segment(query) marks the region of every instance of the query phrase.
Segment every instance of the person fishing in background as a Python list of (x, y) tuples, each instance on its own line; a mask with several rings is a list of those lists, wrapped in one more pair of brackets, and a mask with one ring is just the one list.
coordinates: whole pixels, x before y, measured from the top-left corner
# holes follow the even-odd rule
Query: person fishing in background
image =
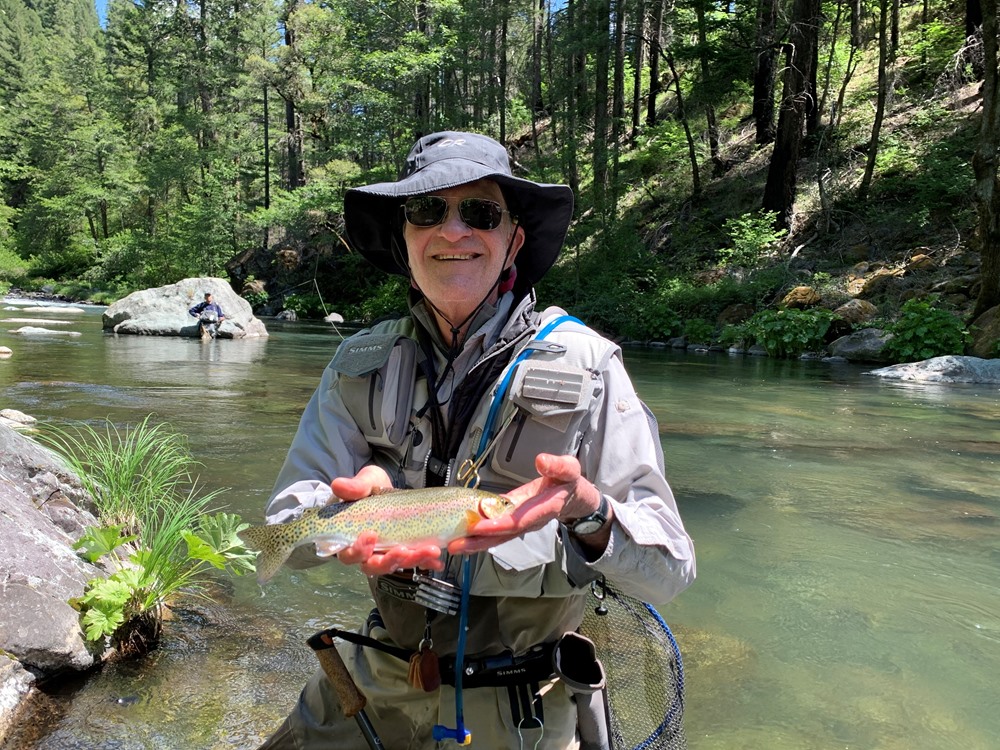
[[(355, 641), (338, 647), (357, 685), (368, 698), (368, 714), (386, 748), (440, 748), (441, 727), (466, 727), (454, 739), (492, 748), (575, 748), (588, 745), (570, 680), (557, 678), (560, 644), (580, 626), (592, 582), (603, 578), (631, 596), (663, 605), (695, 579), (694, 551), (664, 473), (656, 422), (634, 391), (617, 346), (556, 307), (538, 311), (533, 286), (557, 260), (572, 217), (573, 193), (567, 186), (536, 183), (513, 175), (503, 145), (474, 133), (442, 132), (423, 137), (412, 147), (400, 180), (350, 189), (345, 195), (345, 223), (350, 245), (378, 268), (410, 279), (409, 315), (362, 331), (342, 342), (306, 408), (264, 514), (271, 525), (294, 521), (306, 510), (343, 500), (363, 502), (392, 488), (430, 488), (464, 484), (504, 495), (515, 509), (477, 521), (468, 534), (446, 544), (378, 545), (378, 514), (352, 544), (339, 550), (322, 541), (295, 549), (287, 563), (295, 568), (319, 564), (331, 554), (366, 574), (375, 606)], [(356, 724), (342, 715), (325, 672), (316, 671), (292, 712), (260, 750), (369, 747)], [(426, 586), (456, 593), (453, 607), (427, 606)]]
[(199, 334), (202, 335), (207, 331), (214, 337), (215, 333), (221, 325), (225, 317), (223, 312), (221, 306), (214, 302), (212, 292), (205, 292), (203, 301), (192, 306), (188, 311), (191, 316), (199, 319)]

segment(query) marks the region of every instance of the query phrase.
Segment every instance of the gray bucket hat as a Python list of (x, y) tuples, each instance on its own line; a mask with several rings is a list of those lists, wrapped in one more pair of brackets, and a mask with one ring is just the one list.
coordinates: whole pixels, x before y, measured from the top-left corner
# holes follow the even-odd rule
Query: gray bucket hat
[(399, 207), (406, 198), (453, 187), (484, 179), (491, 179), (499, 185), (511, 211), (525, 232), (525, 242), (516, 258), (518, 284), (529, 286), (541, 279), (555, 261), (562, 247), (572, 216), (574, 200), (572, 190), (566, 185), (542, 184), (512, 176), (506, 149), (494, 139), (479, 134), (458, 132), (439, 132), (420, 138), (411, 150), (399, 180), (354, 188), (347, 191), (343, 200), (346, 230), (351, 246), (377, 267), (386, 272), (409, 276), (401, 230), (402, 219)]

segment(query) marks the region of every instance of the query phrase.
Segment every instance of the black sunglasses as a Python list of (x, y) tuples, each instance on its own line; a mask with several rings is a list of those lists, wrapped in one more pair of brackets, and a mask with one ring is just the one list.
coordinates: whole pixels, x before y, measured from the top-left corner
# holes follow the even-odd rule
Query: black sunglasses
[[(473, 229), (486, 231), (495, 229), (501, 224), (503, 213), (509, 213), (500, 204), (492, 200), (476, 198), (465, 198), (458, 203), (459, 214), (463, 222)], [(407, 199), (403, 204), (403, 213), (407, 222), (418, 227), (431, 227), (444, 222), (448, 212), (448, 200), (440, 196), (419, 196)]]

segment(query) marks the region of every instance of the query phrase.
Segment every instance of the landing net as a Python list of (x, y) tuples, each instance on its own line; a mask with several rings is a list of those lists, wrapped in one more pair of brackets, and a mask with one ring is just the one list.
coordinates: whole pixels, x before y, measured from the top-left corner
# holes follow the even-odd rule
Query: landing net
[(595, 642), (599, 656), (605, 667), (610, 708), (610, 733), (612, 750), (686, 750), (687, 744), (683, 729), (684, 677), (680, 650), (667, 624), (652, 606), (621, 593), (609, 584), (605, 584), (606, 597), (603, 602), (606, 614), (597, 614), (595, 610), (601, 601), (590, 600), (580, 631)]

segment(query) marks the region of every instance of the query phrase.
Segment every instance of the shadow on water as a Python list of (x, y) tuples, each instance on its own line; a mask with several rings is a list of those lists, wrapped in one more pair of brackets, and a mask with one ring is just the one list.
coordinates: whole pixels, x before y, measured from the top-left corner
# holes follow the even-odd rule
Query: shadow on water
[[(868, 750), (996, 750), (1000, 727), (995, 676), (1000, 673), (1000, 597), (995, 578), (1000, 559), (1000, 437), (996, 429), (1000, 398), (996, 387), (897, 384), (866, 376), (864, 367), (627, 349), (624, 360), (641, 394), (658, 417), (668, 474), (698, 553), (698, 581), (663, 611), (685, 654), (687, 685), (685, 720), (691, 750), (787, 750), (853, 748)], [(370, 608), (362, 576), (333, 564), (304, 571), (283, 570), (263, 592), (250, 578), (220, 580), (210, 599), (183, 601), (168, 624), (162, 647), (143, 661), (115, 664), (44, 692), (3, 750), (88, 748), (131, 750), (253, 748), (285, 716), (316, 663), (304, 639), (327, 625), (355, 626)], [(75, 340), (21, 340), (0, 321), (0, 343), (16, 350), (0, 367), (4, 404), (46, 420), (83, 419), (135, 423), (150, 412), (187, 434), (209, 489), (224, 488), (229, 509), (256, 523), (302, 411), (340, 338), (323, 324), (267, 322), (271, 338), (254, 342), (109, 337), (101, 333), (98, 310), (73, 323), (84, 335)]]

